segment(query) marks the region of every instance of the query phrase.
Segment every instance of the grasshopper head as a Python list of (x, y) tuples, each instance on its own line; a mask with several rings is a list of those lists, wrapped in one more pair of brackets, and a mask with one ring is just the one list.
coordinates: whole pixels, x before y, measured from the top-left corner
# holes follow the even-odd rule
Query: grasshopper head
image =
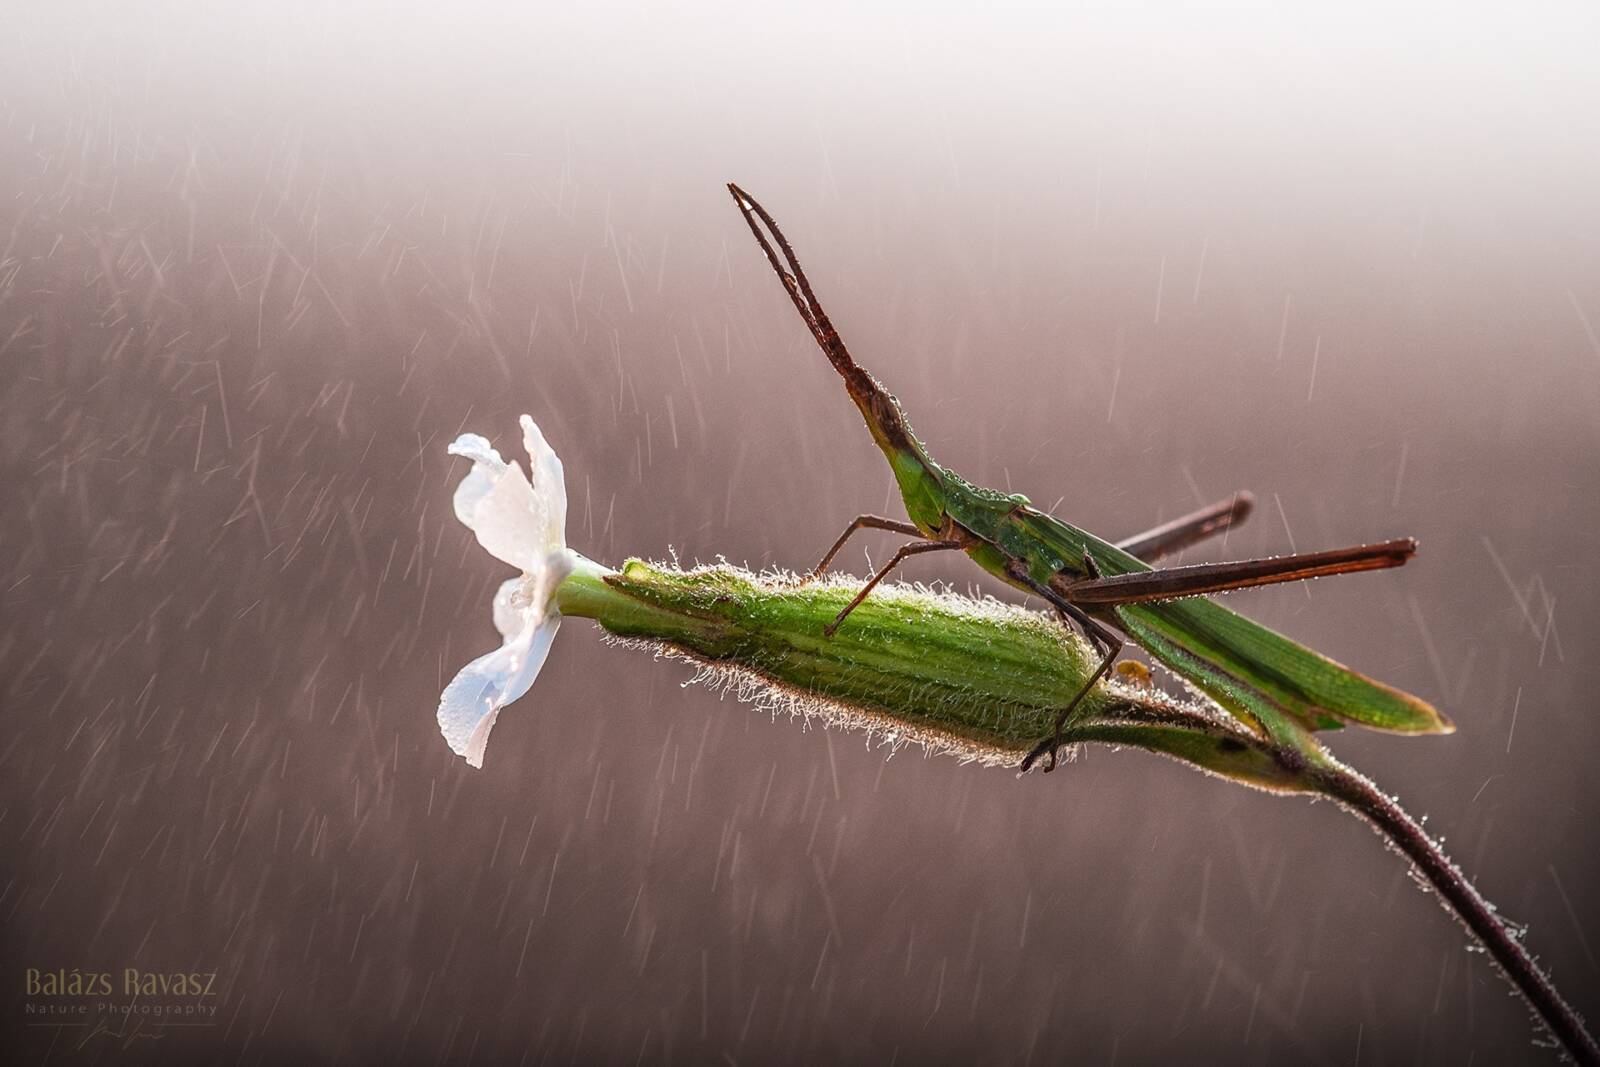
[[(860, 410), (875, 441), (889, 462), (901, 494), (908, 516), (925, 534), (935, 535), (943, 528), (946, 494), (943, 469), (929, 457), (925, 448), (912, 431), (897, 400), (859, 368), (853, 368), (857, 374), (846, 374), (847, 387)], [(858, 388), (856, 375), (865, 380), (865, 388)]]

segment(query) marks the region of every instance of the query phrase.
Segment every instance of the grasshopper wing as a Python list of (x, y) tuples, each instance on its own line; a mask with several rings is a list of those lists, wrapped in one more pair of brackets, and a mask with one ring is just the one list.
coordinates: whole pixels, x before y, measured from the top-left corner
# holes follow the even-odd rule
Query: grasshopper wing
[(1455, 728), (1441, 713), (1421, 699), (1374, 680), (1207, 599), (1191, 598), (1163, 603), (1127, 605), (1113, 609), (1123, 630), (1155, 657), (1231, 708), (1241, 703), (1248, 707), (1263, 699), (1311, 729), (1326, 729), (1349, 723), (1399, 733), (1449, 733)]
[[(1168, 601), (1120, 605), (1106, 609), (1121, 630), (1153, 656), (1232, 711), (1258, 721), (1283, 714), (1311, 729), (1327, 729), (1350, 723), (1400, 733), (1449, 733), (1455, 728), (1441, 713), (1421, 699), (1376, 681), (1202, 596)], [(1045, 556), (1039, 563), (1062, 561), (1072, 570), (1085, 570), (1084, 556), (1091, 554), (1100, 573), (1112, 575), (1150, 571), (1149, 565), (1089, 533), (1028, 507), (1018, 511), (1015, 551)]]

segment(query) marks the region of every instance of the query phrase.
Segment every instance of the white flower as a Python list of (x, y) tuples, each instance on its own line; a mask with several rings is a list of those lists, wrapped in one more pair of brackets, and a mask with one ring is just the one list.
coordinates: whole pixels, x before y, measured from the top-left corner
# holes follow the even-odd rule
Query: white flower
[(438, 710), (438, 722), (448, 745), (474, 767), (481, 767), (486, 741), (500, 709), (526, 693), (542, 667), (561, 620), (553, 601), (556, 589), (573, 570), (579, 558), (565, 547), (566, 496), (561, 463), (530, 416), (524, 414), (520, 420), (532, 474), (532, 484), (515, 461), (507, 463), (481, 435), (463, 434), (448, 447), (449, 453), (472, 459), (474, 465), (454, 493), (455, 513), (490, 554), (519, 568), (523, 574), (502, 584), (493, 600), (493, 620), (504, 638), (503, 646), (467, 664), (444, 691)]

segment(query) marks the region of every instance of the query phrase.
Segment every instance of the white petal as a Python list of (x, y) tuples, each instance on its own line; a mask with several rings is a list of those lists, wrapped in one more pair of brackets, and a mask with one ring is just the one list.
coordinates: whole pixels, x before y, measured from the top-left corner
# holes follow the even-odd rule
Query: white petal
[(480, 459), (475, 459), (474, 467), (457, 491), (457, 516), (473, 530), (480, 544), (494, 556), (524, 571), (532, 571), (548, 550), (542, 515), (543, 511), (518, 463), (506, 463), (496, 472)]
[(523, 414), (520, 419), (525, 448), (530, 458), (537, 524), (544, 534), (544, 547), (548, 550), (565, 546), (565, 523), (567, 503), (562, 462), (546, 441), (541, 431), (529, 415)]
[(486, 439), (479, 435), (470, 433), (459, 436), (447, 449), (448, 453), (472, 459), (475, 465), (458, 487), (453, 498), (454, 510), (459, 520), (470, 528), (474, 527), (477, 508), (506, 467), (505, 461)]
[(518, 633), (528, 624), (526, 619), (527, 611), (533, 603), (534, 581), (524, 575), (505, 581), (499, 588), (493, 600), (493, 614), (495, 625), (505, 639), (509, 639)]
[(559, 613), (552, 612), (540, 620), (536, 611), (525, 612), (526, 627), (509, 636), (501, 648), (476, 659), (462, 670), (444, 691), (438, 710), (438, 722), (447, 743), (473, 767), (481, 768), (487, 740), (500, 708), (518, 699), (528, 691), (543, 665), (561, 621)]

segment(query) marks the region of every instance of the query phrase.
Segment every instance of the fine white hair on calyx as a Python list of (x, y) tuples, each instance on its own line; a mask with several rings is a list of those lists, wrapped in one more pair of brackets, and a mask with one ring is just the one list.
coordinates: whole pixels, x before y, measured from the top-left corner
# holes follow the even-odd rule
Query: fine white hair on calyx
[[(1068, 640), (1086, 644), (1076, 633), (1058, 624), (1055, 620), (1023, 606), (1002, 601), (988, 594), (962, 594), (946, 582), (897, 582), (881, 584), (872, 591), (874, 601), (928, 606), (950, 615), (988, 622), (1037, 625)], [(815, 578), (783, 568), (773, 568), (755, 572), (719, 557), (714, 563), (703, 563), (684, 569), (676, 562), (676, 553), (669, 547), (675, 577), (691, 577), (709, 573), (726, 575), (749, 583), (766, 592), (778, 594), (795, 591), (803, 580), (805, 591), (832, 590), (858, 591), (864, 580), (858, 576), (841, 572), (829, 572)]]
[[(864, 732), (868, 748), (888, 748), (889, 758), (909, 744), (920, 746), (927, 757), (950, 755), (962, 762), (991, 766), (1014, 767), (1026, 752), (1025, 748), (1003, 748), (895, 717), (882, 711), (852, 706), (818, 693), (803, 691), (742, 666), (721, 662), (711, 662), (688, 651), (665, 643), (603, 634), (606, 644), (653, 653), (655, 657), (682, 661), (695, 666), (695, 672), (682, 686), (701, 685), (725, 698), (729, 696), (777, 719), (780, 714), (801, 721), (804, 728), (818, 722), (822, 727)], [(1062, 758), (1071, 759), (1076, 746), (1062, 751)]]

